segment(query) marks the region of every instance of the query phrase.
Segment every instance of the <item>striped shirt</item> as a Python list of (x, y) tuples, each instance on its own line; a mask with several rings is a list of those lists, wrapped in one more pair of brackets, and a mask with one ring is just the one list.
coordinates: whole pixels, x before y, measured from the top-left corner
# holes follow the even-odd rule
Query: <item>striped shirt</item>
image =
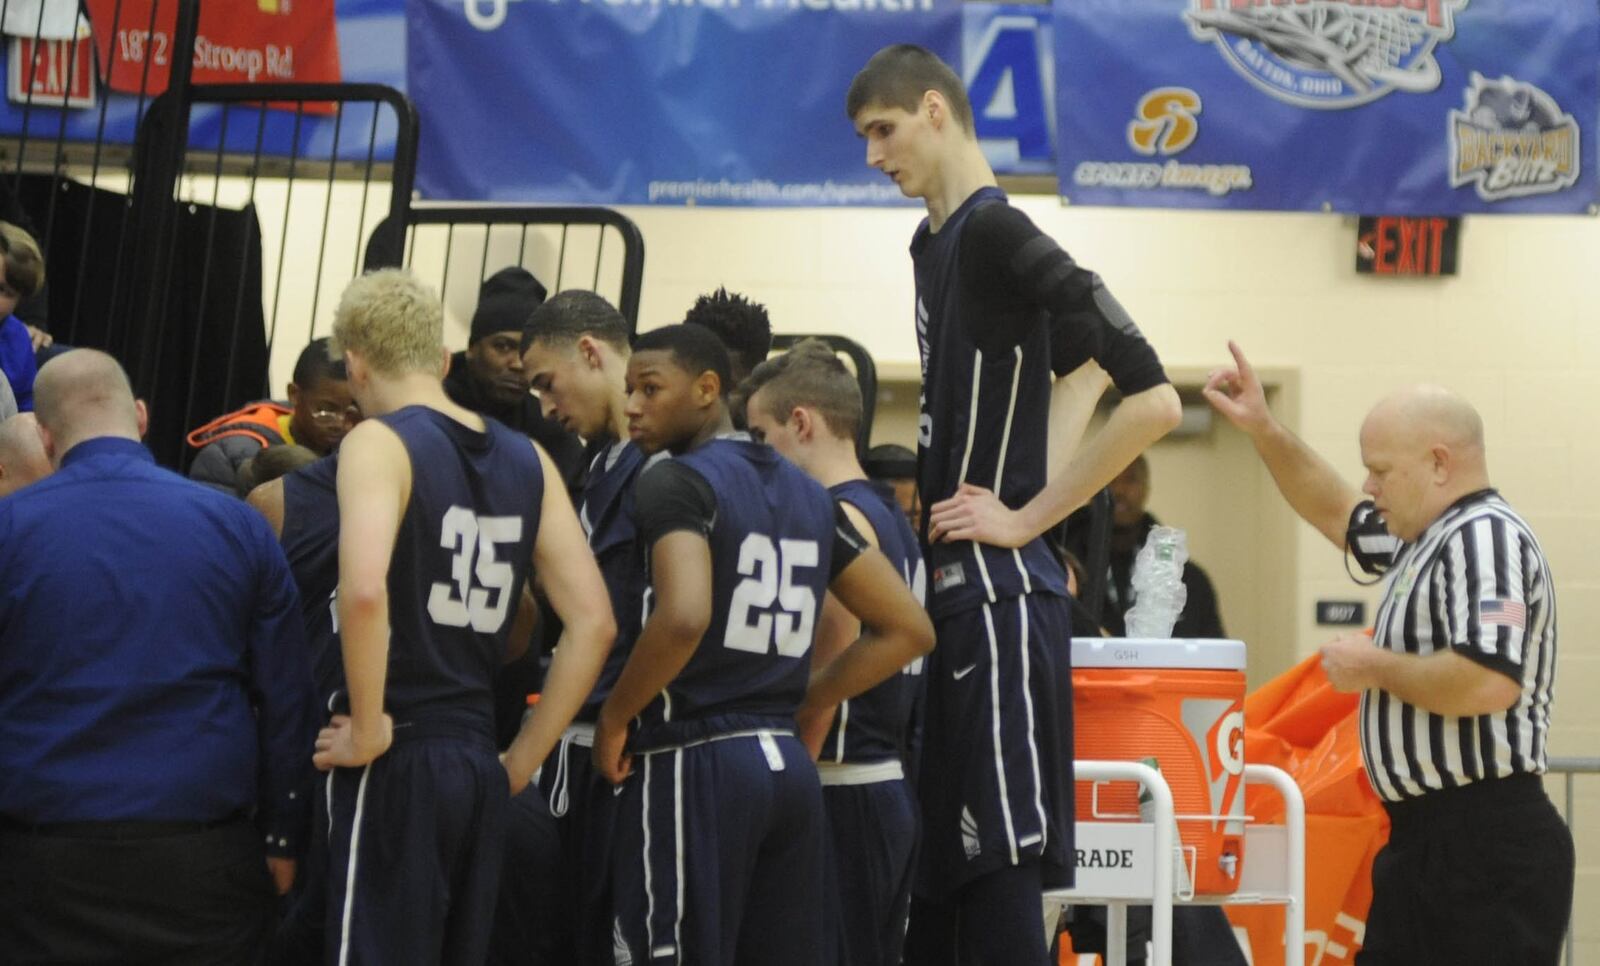
[(1527, 523), (1493, 490), (1483, 490), (1458, 500), (1408, 545), (1387, 534), (1372, 502), (1363, 502), (1352, 515), (1346, 543), (1364, 571), (1387, 575), (1374, 629), (1375, 645), (1399, 653), (1426, 655), (1450, 649), (1521, 684), (1519, 700), (1504, 712), (1465, 717), (1434, 714), (1378, 689), (1363, 693), (1360, 710), (1363, 759), (1373, 788), (1386, 801), (1401, 801), (1482, 780), (1545, 771), (1556, 652), (1556, 608), (1552, 580), (1545, 556)]

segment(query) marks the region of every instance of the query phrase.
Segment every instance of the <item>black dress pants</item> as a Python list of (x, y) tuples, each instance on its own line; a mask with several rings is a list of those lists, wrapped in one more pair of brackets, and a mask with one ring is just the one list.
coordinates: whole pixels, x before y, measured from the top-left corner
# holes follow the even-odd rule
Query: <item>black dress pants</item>
[(1390, 806), (1391, 838), (1375, 859), (1372, 873), (1374, 894), (1359, 966), (1557, 966), (1572, 905), (1575, 852), (1570, 832), (1534, 775), (1483, 781)]
[(90, 823), (32, 828), (0, 823), (0, 964), (172, 964), (176, 966), (236, 966), (260, 962), (274, 915), (275, 892), (265, 864), (262, 839), (251, 822), (239, 820), (208, 827), (141, 823)]

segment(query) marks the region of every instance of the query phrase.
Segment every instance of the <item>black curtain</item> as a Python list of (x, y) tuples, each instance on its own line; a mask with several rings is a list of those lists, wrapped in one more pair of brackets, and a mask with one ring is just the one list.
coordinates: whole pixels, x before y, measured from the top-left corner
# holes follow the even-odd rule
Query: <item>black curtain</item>
[(50, 329), (58, 342), (103, 349), (118, 357), (135, 381), (135, 390), (150, 408), (151, 423), (147, 443), (162, 464), (185, 469), (190, 455), (183, 438), (192, 427), (267, 394), (268, 355), (262, 301), (260, 228), (253, 205), (240, 210), (174, 202), (172, 255), (163, 278), (139, 278), (135, 269), (142, 237), (126, 195), (44, 175), (23, 175), (15, 198), (34, 226), (50, 225), (46, 248)]

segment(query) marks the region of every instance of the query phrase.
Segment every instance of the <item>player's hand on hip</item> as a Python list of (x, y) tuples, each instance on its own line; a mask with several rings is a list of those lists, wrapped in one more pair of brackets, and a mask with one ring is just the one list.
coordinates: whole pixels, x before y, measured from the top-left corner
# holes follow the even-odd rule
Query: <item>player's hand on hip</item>
[(835, 713), (835, 708), (817, 709), (803, 704), (795, 716), (799, 738), (805, 746), (813, 762), (820, 759), (826, 737), (831, 728)]
[(632, 756), (625, 750), (629, 731), (625, 725), (620, 727), (608, 726), (603, 719), (597, 724), (592, 754), (595, 766), (606, 780), (614, 785), (619, 785), (631, 775)]
[(328, 771), (335, 767), (361, 767), (376, 759), (388, 750), (393, 740), (393, 720), (388, 714), (383, 714), (375, 734), (357, 733), (351, 716), (335, 714), (328, 727), (323, 728), (317, 738), (313, 763), (319, 770)]
[(1375, 686), (1374, 667), (1376, 659), (1381, 652), (1365, 632), (1342, 634), (1320, 647), (1321, 665), (1330, 682), (1336, 690), (1347, 693), (1367, 690)]
[(1269, 424), (1272, 418), (1267, 406), (1263, 388), (1253, 368), (1237, 344), (1230, 340), (1227, 346), (1235, 361), (1235, 366), (1212, 370), (1202, 391), (1203, 395), (1211, 405), (1237, 427), (1248, 434), (1259, 432)]
[(522, 792), (531, 782), (532, 774), (519, 774), (519, 770), (512, 762), (508, 752), (501, 752), (498, 757), (508, 776), (510, 796), (514, 797)]
[(1036, 535), (1028, 532), (1018, 512), (1006, 507), (991, 490), (963, 482), (954, 495), (933, 505), (929, 518), (929, 542), (950, 542), (970, 540), (995, 546), (1016, 548), (1024, 545)]
[(42, 349), (53, 345), (53, 335), (31, 324), (26, 324), (26, 328), (29, 334), (33, 351), (37, 352)]
[(281, 896), (287, 894), (292, 887), (295, 879), (297, 866), (295, 860), (291, 858), (275, 857), (267, 857), (266, 863), (277, 894)]

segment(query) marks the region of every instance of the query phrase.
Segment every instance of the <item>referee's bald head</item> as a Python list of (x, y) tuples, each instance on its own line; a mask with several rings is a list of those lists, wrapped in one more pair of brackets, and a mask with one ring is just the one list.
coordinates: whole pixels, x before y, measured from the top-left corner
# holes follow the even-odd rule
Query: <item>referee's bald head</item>
[(144, 404), (136, 400), (126, 374), (113, 356), (93, 349), (78, 348), (55, 357), (40, 369), (35, 385), (35, 411), (51, 459), (59, 465), (60, 458), (77, 443), (96, 437), (111, 436), (138, 440), (142, 438), (146, 423)]
[(1411, 541), (1461, 497), (1489, 487), (1482, 420), (1473, 406), (1458, 394), (1435, 385), (1416, 385), (1387, 396), (1370, 411), (1360, 431), (1361, 451), (1369, 475), (1362, 490), (1373, 499), (1395, 536)]
[(1406, 433), (1426, 447), (1438, 443), (1460, 450), (1484, 450), (1484, 435), (1482, 419), (1474, 407), (1457, 393), (1438, 385), (1420, 384), (1396, 392), (1379, 402), (1367, 417), (1369, 423), (1375, 420)]

